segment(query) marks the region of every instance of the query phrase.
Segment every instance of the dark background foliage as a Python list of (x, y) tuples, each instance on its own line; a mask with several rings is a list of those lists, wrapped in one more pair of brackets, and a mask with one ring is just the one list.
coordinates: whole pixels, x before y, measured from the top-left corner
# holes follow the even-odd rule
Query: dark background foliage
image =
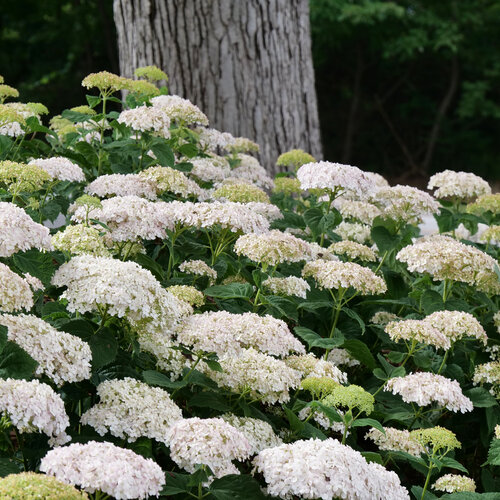
[[(499, 180), (500, 131), (500, 3), (496, 0), (404, 0), (388, 1), (366, 0), (310, 0), (313, 50), (325, 159), (357, 165), (366, 170), (380, 171), (396, 182), (422, 185), (429, 174), (446, 168), (472, 171), (493, 181)], [(118, 73), (118, 63), (111, 0), (50, 0), (42, 2), (31, 0), (5, 0), (0, 13), (0, 72), (7, 83), (19, 89), (23, 101), (38, 101), (47, 105), (52, 115), (85, 102), (81, 79), (88, 73), (105, 69)]]

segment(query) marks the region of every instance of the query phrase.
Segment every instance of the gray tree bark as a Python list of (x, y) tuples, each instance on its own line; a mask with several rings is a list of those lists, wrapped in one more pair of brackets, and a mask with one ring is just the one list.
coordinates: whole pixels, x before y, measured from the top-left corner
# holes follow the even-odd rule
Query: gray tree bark
[(302, 148), (320, 160), (322, 156), (312, 60), (308, 0), (114, 0), (114, 15), (117, 31), (121, 75), (131, 77), (135, 68), (155, 63), (169, 75), (169, 92), (189, 99), (205, 112), (214, 128), (254, 140), (261, 146), (260, 161), (270, 173), (277, 172), (275, 162), (278, 155), (292, 148)]

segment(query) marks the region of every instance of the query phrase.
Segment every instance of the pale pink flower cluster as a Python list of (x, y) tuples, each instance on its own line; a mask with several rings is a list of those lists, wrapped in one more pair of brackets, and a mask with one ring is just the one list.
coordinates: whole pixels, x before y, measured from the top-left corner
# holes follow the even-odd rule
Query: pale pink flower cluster
[(227, 177), (231, 175), (231, 170), (227, 161), (221, 157), (211, 157), (203, 158), (194, 158), (190, 160), (193, 166), (190, 175), (195, 177), (205, 182), (221, 182)]
[(377, 445), (380, 450), (389, 451), (401, 451), (409, 454), (418, 457), (425, 452), (424, 447), (416, 441), (411, 438), (410, 431), (406, 430), (407, 429), (401, 430), (390, 427), (384, 427), (385, 435), (380, 430), (373, 428), (365, 435), (365, 439), (369, 438)]
[(234, 245), (233, 251), (238, 255), (243, 255), (255, 262), (266, 265), (274, 266), (280, 263), (287, 262), (291, 263), (307, 260), (311, 257), (312, 253), (309, 243), (290, 234), (277, 230), (272, 230), (264, 234), (248, 234), (240, 236)]
[(97, 388), (97, 394), (101, 400), (82, 415), (81, 424), (93, 426), (100, 435), (104, 435), (109, 431), (112, 435), (132, 442), (143, 436), (168, 444), (167, 437), (168, 428), (175, 422), (183, 418), (181, 410), (171, 399), (169, 393), (161, 388), (153, 387), (134, 379), (128, 377), (121, 380), (113, 379), (101, 383)]
[(411, 403), (416, 403), (420, 406), (426, 406), (436, 402), (438, 406), (446, 408), (451, 411), (465, 413), (473, 410), (473, 405), (471, 400), (464, 395), (458, 382), (447, 378), (443, 376), (426, 372), (418, 372), (402, 377), (392, 378), (386, 384), (384, 390), (401, 395), (404, 402)]
[(241, 179), (246, 180), (260, 188), (265, 189), (272, 189), (274, 186), (274, 182), (267, 172), (253, 156), (241, 153), (236, 156), (241, 162), (231, 171), (231, 176), (237, 179)]
[(235, 314), (224, 311), (216, 311), (193, 315), (186, 318), (177, 330), (177, 341), (183, 344), (192, 346), (194, 350), (202, 350), (208, 352), (216, 352), (219, 356), (226, 355), (237, 356), (242, 350), (251, 347), (268, 354), (282, 357), (287, 355), (291, 352), (305, 353), (305, 347), (293, 336), (285, 322), (269, 315), (261, 316), (250, 312), (239, 314)]
[(327, 289), (352, 288), (364, 295), (377, 294), (381, 294), (386, 292), (387, 288), (385, 281), (368, 268), (351, 262), (344, 262), (318, 260), (305, 264), (302, 273), (304, 277), (313, 277), (320, 289)]
[(347, 382), (347, 375), (330, 361), (317, 358), (314, 354), (310, 353), (307, 354), (290, 356), (284, 359), (286, 365), (300, 372), (302, 378), (315, 377), (321, 378), (323, 377), (327, 377), (340, 384)]
[(136, 499), (144, 499), (153, 496), (158, 496), (165, 482), (165, 475), (160, 466), (151, 459), (147, 459), (135, 453), (131, 450), (119, 447), (107, 442), (100, 442), (90, 441), (85, 444), (77, 443), (49, 451), (41, 461), (40, 470), (48, 475), (53, 476), (63, 482), (74, 485), (89, 493), (99, 491), (113, 497), (117, 500)]
[(396, 254), (396, 259), (407, 264), (409, 271), (429, 274), (436, 280), (445, 280), (460, 281), (475, 286), (478, 290), (493, 294), (500, 293), (500, 281), (495, 272), (496, 260), (492, 257), (478, 249), (445, 236), (437, 235), (419, 240), (413, 244), (405, 247)]
[(488, 339), (485, 330), (476, 318), (470, 313), (458, 311), (437, 311), (427, 316), (423, 319), (442, 333), (453, 343), (465, 337), (473, 337), (481, 341), (486, 345)]
[(221, 387), (228, 388), (239, 394), (247, 393), (253, 398), (271, 404), (278, 402), (287, 402), (290, 398), (289, 390), (297, 388), (300, 384), (301, 376), (300, 372), (287, 366), (283, 361), (250, 348), (242, 350), (237, 356), (224, 355), (219, 360), (223, 372), (213, 371), (203, 365), (199, 368), (204, 371)]
[(62, 331), (57, 330), (49, 324), (36, 316), (21, 314), (16, 316), (5, 314), (0, 316), (0, 324), (8, 327), (8, 339), (16, 343), (28, 353), (38, 364), (34, 375), (40, 376), (45, 373), (56, 385), (61, 385), (65, 382), (76, 382), (89, 379), (91, 375), (91, 365), (92, 355), (89, 345), (77, 337)]
[(427, 189), (434, 190), (434, 196), (439, 199), (446, 198), (457, 198), (465, 201), (469, 201), (478, 197), (478, 196), (491, 194), (491, 187), (485, 180), (475, 174), (461, 171), (457, 171), (445, 170), (430, 177)]
[(412, 341), (414, 340), (418, 342), (447, 350), (451, 347), (450, 340), (444, 333), (432, 325), (431, 323), (424, 320), (408, 319), (388, 323), (385, 327), (385, 331), (394, 342), (401, 340), (408, 341)]
[(382, 217), (402, 222), (412, 223), (416, 223), (420, 222), (423, 215), (431, 215), (438, 212), (440, 208), (439, 204), (432, 196), (425, 192), (414, 187), (402, 185), (395, 186), (381, 189), (373, 194), (375, 203), (379, 204), (382, 210)]
[(466, 476), (453, 474), (445, 474), (436, 481), (432, 486), (434, 490), (448, 493), (463, 492), (475, 492), (476, 488), (476, 484), (474, 480)]
[(6, 202), (0, 202), (0, 229), (2, 236), (0, 243), (0, 257), (8, 257), (20, 251), (25, 251), (32, 248), (37, 248), (40, 250), (51, 250), (52, 248), (49, 229), (33, 221), (31, 217), (21, 208), (12, 203)]
[(176, 122), (183, 123), (187, 125), (193, 125), (197, 124), (207, 126), (208, 124), (208, 119), (204, 113), (195, 105), (188, 100), (176, 95), (160, 95), (151, 99), (151, 103), (153, 104), (153, 108), (161, 110), (169, 117), (171, 121)]
[(157, 196), (153, 183), (136, 174), (110, 174), (108, 175), (101, 175), (85, 187), (85, 192), (102, 198), (114, 196), (134, 196), (146, 198), (150, 200), (155, 200)]
[(357, 196), (363, 197), (371, 190), (371, 183), (363, 171), (358, 168), (353, 166), (323, 161), (315, 163), (309, 163), (301, 166), (296, 173), (301, 185), (302, 190), (317, 189), (321, 189), (330, 191), (334, 191), (338, 190), (351, 192)]
[(371, 239), (371, 229), (369, 225), (359, 223), (355, 222), (350, 222), (342, 221), (338, 226), (334, 228), (334, 232), (340, 236), (344, 240), (348, 240), (363, 244)]
[(61, 297), (68, 300), (68, 310), (72, 312), (105, 311), (111, 316), (126, 317), (137, 329), (160, 329), (169, 330), (175, 327), (180, 318), (192, 309), (185, 302), (181, 301), (165, 290), (149, 271), (141, 267), (135, 262), (124, 262), (110, 258), (82, 255), (73, 258), (58, 269), (52, 279), (52, 284), (59, 287), (67, 286)]
[(154, 188), (158, 194), (168, 192), (180, 195), (185, 198), (190, 197), (199, 198), (202, 194), (202, 190), (197, 183), (190, 179), (182, 172), (173, 168), (160, 166), (152, 166), (143, 171), (138, 174), (143, 180), (149, 182)]
[(208, 465), (216, 478), (231, 474), (239, 474), (238, 470), (232, 462), (232, 460), (244, 461), (249, 456), (252, 450), (248, 440), (242, 432), (220, 418), (201, 419), (197, 417), (181, 420), (172, 425), (168, 432), (167, 438), (170, 443), (170, 458), (180, 467), (190, 472), (194, 472), (197, 464)]
[(360, 223), (371, 225), (375, 217), (381, 215), (381, 210), (373, 204), (367, 202), (361, 201), (349, 200), (341, 197), (334, 200), (333, 206), (339, 210), (344, 219), (352, 219)]
[(37, 380), (30, 381), (9, 379), (0, 379), (0, 411), (6, 414), (13, 425), (22, 433), (41, 432), (47, 435), (51, 446), (60, 445), (67, 442), (71, 439), (64, 430), (69, 426), (69, 419), (62, 399), (49, 385), (41, 383)]
[(132, 130), (142, 132), (151, 132), (166, 139), (170, 138), (170, 119), (167, 113), (166, 113), (159, 107), (143, 105), (135, 108), (122, 111), (117, 119), (118, 123), (124, 124), (132, 129)]
[(337, 440), (330, 438), (322, 441), (318, 439), (302, 440), (261, 451), (253, 461), (255, 472), (262, 473), (267, 484), (267, 491), (269, 495), (285, 499), (293, 498), (332, 500), (336, 499), (351, 500), (409, 500), (409, 495), (396, 474), (373, 462), (368, 463), (362, 455), (348, 446), (340, 444)]
[(333, 243), (328, 247), (328, 251), (338, 255), (345, 255), (349, 259), (358, 259), (364, 261), (376, 262), (377, 258), (375, 252), (370, 248), (365, 245), (352, 241), (345, 240)]
[(282, 278), (272, 277), (268, 278), (262, 282), (262, 286), (264, 287), (276, 295), (291, 296), (296, 296), (305, 299), (308, 291), (310, 291), (310, 286), (304, 279), (293, 276), (287, 276), (289, 277)]
[(44, 170), (53, 178), (61, 181), (80, 182), (85, 182), (85, 175), (81, 167), (64, 157), (50, 157), (52, 158), (40, 159), (34, 159), (29, 162), (28, 165), (36, 165)]
[(4, 264), (0, 262), (0, 311), (11, 312), (23, 309), (29, 310), (33, 305), (33, 293), (29, 282), (10, 270), (10, 268)]
[(262, 420), (249, 417), (239, 417), (230, 413), (228, 413), (221, 416), (222, 419), (241, 432), (247, 439), (250, 445), (250, 455), (254, 455), (260, 452), (261, 450), (281, 445), (282, 441), (274, 432), (274, 431), (270, 424)]
[(180, 271), (188, 274), (192, 274), (200, 276), (205, 276), (209, 278), (211, 282), (215, 282), (217, 278), (217, 272), (202, 260), (190, 260), (182, 262), (179, 266)]

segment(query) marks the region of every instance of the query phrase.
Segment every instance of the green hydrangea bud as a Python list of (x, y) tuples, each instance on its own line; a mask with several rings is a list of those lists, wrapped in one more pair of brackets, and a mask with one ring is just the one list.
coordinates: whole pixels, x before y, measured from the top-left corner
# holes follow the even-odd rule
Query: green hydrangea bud
[(329, 377), (309, 377), (304, 379), (301, 383), (301, 387), (305, 390), (309, 391), (315, 398), (319, 398), (321, 399), (330, 394), (333, 393), (336, 388), (341, 385), (333, 379)]
[(341, 407), (351, 409), (355, 408), (362, 412), (366, 413), (368, 415), (372, 413), (374, 409), (374, 397), (368, 392), (358, 385), (350, 384), (352, 385), (346, 386), (338, 385), (327, 397), (322, 400), (323, 405), (339, 408)]
[(438, 451), (443, 450), (446, 452), (456, 448), (461, 448), (461, 444), (457, 439), (455, 434), (451, 431), (445, 428), (438, 426), (430, 428), (422, 429), (417, 429), (410, 432), (410, 438), (417, 442), (422, 446), (430, 450), (431, 454)]
[(283, 166), (289, 168), (297, 169), (301, 166), (308, 163), (315, 162), (315, 158), (311, 155), (300, 149), (294, 149), (280, 155), (276, 162), (278, 166)]

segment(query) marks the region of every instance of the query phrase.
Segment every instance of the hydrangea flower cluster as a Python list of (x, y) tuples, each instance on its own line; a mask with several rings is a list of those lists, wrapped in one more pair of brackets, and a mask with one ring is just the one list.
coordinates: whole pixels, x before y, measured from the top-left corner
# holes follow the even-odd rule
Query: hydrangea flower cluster
[(262, 286), (270, 290), (273, 294), (287, 296), (296, 296), (305, 299), (308, 291), (310, 291), (310, 286), (304, 279), (293, 276), (289, 276), (284, 278), (272, 277), (268, 278), (262, 282)]
[(110, 174), (99, 176), (85, 187), (85, 192), (89, 194), (103, 198), (114, 196), (132, 196), (143, 197), (150, 200), (154, 200), (158, 197), (153, 183), (137, 174)]
[[(153, 387), (134, 379), (128, 377), (122, 380), (109, 380), (101, 383), (97, 388), (97, 394), (101, 400), (82, 415), (81, 424), (93, 426), (100, 435), (105, 435), (108, 431), (114, 436), (121, 438), (126, 438), (129, 442), (133, 442), (143, 435), (168, 445), (167, 435), (169, 427), (174, 423), (183, 418), (181, 410), (171, 399), (168, 392), (160, 388)], [(150, 411), (154, 407), (154, 412)]]
[(384, 390), (401, 395), (403, 401), (410, 403), (414, 402), (421, 406), (426, 406), (435, 402), (440, 406), (446, 408), (451, 411), (465, 413), (473, 410), (473, 405), (471, 400), (463, 394), (458, 382), (447, 378), (443, 376), (426, 372), (418, 372), (402, 377), (392, 378), (386, 384)]
[(476, 488), (476, 484), (474, 480), (466, 476), (453, 474), (445, 474), (436, 481), (432, 486), (433, 490), (440, 491), (447, 493), (464, 492), (475, 492)]
[(128, 449), (122, 448), (106, 442), (89, 441), (85, 444), (77, 443), (49, 451), (41, 461), (40, 470), (48, 475), (52, 476), (65, 483), (75, 485), (91, 494), (99, 491), (120, 500), (133, 499), (143, 499), (158, 495), (165, 483), (165, 477), (161, 468), (151, 459), (147, 459)]
[(457, 172), (449, 170), (445, 170), (430, 177), (427, 188), (434, 191), (434, 196), (439, 199), (448, 198), (464, 200), (470, 200), (485, 195), (491, 194), (491, 188), (485, 180), (474, 174), (461, 171)]
[(55, 249), (74, 255), (79, 255), (90, 254), (95, 256), (106, 257), (110, 256), (110, 252), (100, 231), (94, 227), (87, 226), (83, 224), (68, 225), (64, 230), (56, 233), (52, 238), (52, 244)]
[(75, 163), (64, 157), (50, 157), (52, 158), (40, 159), (34, 159), (29, 162), (28, 165), (35, 165), (41, 168), (50, 175), (51, 179), (56, 179), (61, 181), (80, 182), (85, 182), (85, 175), (82, 169)]
[(57, 330), (49, 324), (36, 316), (23, 314), (18, 315), (0, 314), (0, 325), (8, 327), (8, 339), (14, 342), (24, 349), (38, 364), (34, 375), (40, 376), (45, 373), (56, 385), (61, 385), (65, 382), (75, 382), (89, 379), (91, 375), (91, 366), (92, 355), (89, 345), (77, 337), (62, 331)]
[(124, 124), (132, 129), (132, 130), (140, 132), (151, 132), (161, 137), (168, 139), (170, 136), (170, 117), (159, 107), (142, 105), (136, 108), (125, 110), (121, 112), (117, 119), (118, 123)]
[(202, 419), (195, 417), (179, 421), (170, 427), (167, 437), (170, 443), (170, 456), (175, 463), (189, 472), (194, 472), (196, 464), (208, 465), (216, 478), (229, 474), (239, 474), (238, 469), (233, 465), (232, 460), (244, 460), (251, 454), (252, 448), (243, 432), (234, 427), (221, 418), (214, 418)]
[(154, 108), (163, 111), (170, 119), (171, 121), (188, 125), (192, 125), (197, 124), (207, 126), (208, 124), (208, 119), (204, 113), (195, 105), (188, 100), (176, 95), (162, 95), (160, 96), (154, 97), (150, 100)]
[(29, 310), (33, 305), (33, 292), (27, 279), (24, 279), (14, 272), (6, 265), (0, 262), (0, 311), (11, 312), (23, 309)]
[(401, 451), (409, 454), (418, 457), (426, 450), (418, 442), (411, 438), (410, 431), (406, 430), (407, 429), (401, 430), (390, 427), (384, 427), (385, 434), (378, 429), (372, 428), (370, 430), (365, 436), (365, 438), (370, 439), (375, 443), (380, 450), (387, 451)]

